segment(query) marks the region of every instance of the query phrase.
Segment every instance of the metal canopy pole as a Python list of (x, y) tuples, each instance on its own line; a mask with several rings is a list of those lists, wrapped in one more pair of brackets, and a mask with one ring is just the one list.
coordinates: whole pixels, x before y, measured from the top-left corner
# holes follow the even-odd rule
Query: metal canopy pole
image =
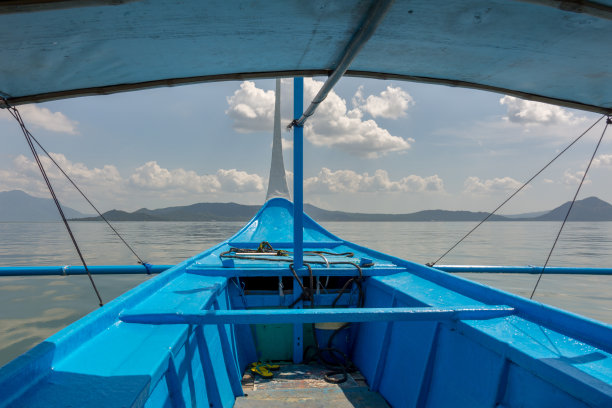
[(376, 0), (369, 10), (366, 18), (352, 38), (344, 51), (338, 64), (335, 69), (326, 81), (305, 112), (296, 120), (291, 124), (295, 126), (303, 126), (308, 117), (312, 116), (320, 103), (324, 100), (335, 85), (347, 70), (354, 59), (359, 53), (365, 44), (371, 37), (384, 18), (394, 0)]

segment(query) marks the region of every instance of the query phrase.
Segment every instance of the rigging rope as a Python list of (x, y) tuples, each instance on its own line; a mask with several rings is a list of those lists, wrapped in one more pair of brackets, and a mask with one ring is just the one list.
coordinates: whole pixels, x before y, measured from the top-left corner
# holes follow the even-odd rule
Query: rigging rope
[(445, 252), (436, 260), (434, 262), (426, 263), (426, 265), (431, 267), (435, 265), (462, 242), (478, 228), (521, 191), (532, 181), (551, 165), (555, 161), (568, 150), (603, 119), (607, 115), (603, 115), (598, 119), (582, 133), (552, 159), (548, 163), (529, 179), (519, 188), (516, 190), (504, 201), (468, 232), (457, 242)]
[[(126, 246), (138, 260), (138, 262), (144, 266), (148, 274), (151, 274), (151, 265), (143, 260), (127, 242), (123, 237), (113, 226), (110, 222), (98, 209), (93, 203), (76, 184), (51, 155), (33, 135), (25, 127), (25, 131), (28, 135), (44, 153), (73, 186), (115, 234)], [(0, 102), (3, 102), (12, 114), (11, 108), (16, 110), (17, 109), (11, 106), (6, 101), (0, 97)], [(18, 118), (18, 123), (22, 124)]]
[(25, 125), (18, 110), (14, 107), (11, 106), (7, 108), (11, 114), (17, 121), (31, 150), (35, 160), (39, 168), (52, 197), (75, 248), (88, 276), (99, 302), (99, 306), (103, 306), (103, 301), (93, 279), (71, 229), (65, 215), (44, 168), (41, 161), (32, 139), (33, 139), (31, 134)]
[(557, 243), (575, 202), (583, 184), (604, 136), (607, 129), (610, 124), (612, 124), (612, 116), (607, 116), (606, 124), (604, 128), (587, 166), (569, 207), (548, 255), (545, 263), (541, 271), (529, 299), (532, 299), (535, 293), (546, 268)]
[(142, 260), (134, 250), (111, 224), (108, 220), (97, 208), (82, 191), (49, 153), (39, 142), (31, 133), (30, 138), (34, 141), (52, 162), (68, 180), (81, 195), (90, 205), (96, 212), (106, 223), (117, 236), (127, 247), (134, 255), (138, 259), (139, 263), (143, 265), (148, 270), (149, 270), (146, 262)]

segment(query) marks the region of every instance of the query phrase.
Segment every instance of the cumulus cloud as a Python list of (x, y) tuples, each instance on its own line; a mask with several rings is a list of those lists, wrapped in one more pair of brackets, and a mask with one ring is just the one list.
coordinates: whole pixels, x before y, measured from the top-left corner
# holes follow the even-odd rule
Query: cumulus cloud
[[(99, 184), (108, 183), (115, 183), (120, 181), (121, 177), (117, 168), (112, 165), (105, 165), (101, 168), (89, 168), (83, 163), (71, 161), (62, 154), (49, 152), (53, 158), (68, 175), (75, 181), (83, 181), (87, 182), (94, 181)], [(13, 161), (16, 172), (29, 176), (40, 176), (40, 171), (35, 161), (30, 159), (23, 155), (18, 155)], [(65, 178), (47, 156), (40, 156), (41, 161), (45, 169), (48, 176), (52, 179)]]
[(293, 139), (283, 138), (282, 139), (282, 147), (284, 152), (293, 149)]
[(504, 119), (511, 122), (530, 125), (534, 124), (551, 125), (575, 125), (584, 121), (586, 117), (578, 117), (571, 112), (556, 105), (551, 105), (539, 102), (525, 100), (506, 95), (500, 99), (500, 104), (505, 105), (507, 110), (507, 115)]
[(464, 183), (464, 193), (470, 193), (479, 194), (492, 192), (513, 191), (521, 187), (522, 183), (510, 177), (496, 178), (492, 179), (482, 180), (480, 178), (471, 176), (467, 178)]
[(216, 172), (216, 177), (221, 186), (221, 190), (228, 192), (258, 192), (263, 191), (263, 178), (256, 174), (252, 174), (234, 169), (226, 170), (221, 169)]
[(363, 93), (363, 86), (360, 86), (357, 91), (353, 99), (353, 104), (361, 110), (368, 113), (374, 118), (379, 117), (391, 119), (397, 119), (406, 115), (407, 110), (415, 103), (411, 95), (399, 87), (387, 86), (386, 90), (382, 91), (379, 95), (370, 95), (364, 98)]
[(341, 170), (333, 171), (327, 168), (322, 168), (318, 175), (308, 178), (304, 182), (304, 189), (309, 192), (318, 193), (344, 193), (377, 192), (440, 192), (444, 191), (443, 180), (437, 175), (423, 177), (411, 175), (392, 182), (388, 174), (385, 170), (379, 169), (371, 176), (367, 173), (360, 174), (350, 170)]
[(603, 167), (612, 166), (612, 154), (604, 154), (597, 156), (593, 161), (593, 166), (596, 167)]
[[(563, 175), (561, 179), (562, 183), (569, 186), (573, 186), (578, 185), (581, 181), (584, 175), (584, 171), (579, 171), (573, 172), (569, 170), (566, 170)], [(584, 184), (590, 184), (591, 182), (588, 178), (584, 180)]]
[[(332, 91), (327, 97), (325, 101), (320, 104), (315, 115), (305, 125), (305, 136), (309, 142), (317, 146), (337, 147), (350, 153), (360, 156), (374, 158), (395, 151), (401, 151), (409, 149), (414, 139), (405, 139), (401, 137), (391, 135), (387, 130), (382, 128), (373, 120), (362, 120), (363, 112), (358, 108), (347, 110), (346, 101)], [(304, 78), (304, 92), (306, 100), (313, 100), (323, 83), (310, 78)]]
[[(414, 139), (391, 135), (386, 129), (382, 128), (372, 119), (363, 120), (364, 112), (368, 113), (374, 117), (378, 116), (388, 118), (401, 117), (412, 102), (412, 97), (399, 88), (389, 87), (378, 96), (371, 95), (365, 98), (360, 90), (353, 100), (360, 102), (350, 111), (345, 100), (332, 91), (317, 109), (316, 114), (306, 122), (304, 134), (307, 140), (315, 146), (328, 147), (335, 147), (358, 156), (374, 158), (396, 151), (403, 151), (409, 149)], [(233, 126), (236, 131), (244, 133), (262, 131), (273, 131), (274, 91), (265, 91), (256, 87), (253, 82), (245, 81), (233, 95), (227, 98), (228, 106), (226, 113), (234, 121)], [(324, 83), (305, 77), (304, 82), (304, 101), (311, 101)]]
[[(59, 133), (78, 134), (77, 128), (78, 122), (70, 119), (60, 112), (53, 112), (46, 108), (33, 104), (28, 105), (22, 105), (18, 107), (20, 114), (26, 125), (45, 129), (46, 130)], [(13, 119), (8, 112), (3, 110), (0, 114), (7, 119)]]
[[(115, 191), (121, 187), (123, 180), (117, 168), (112, 165), (106, 165), (101, 168), (88, 168), (85, 164), (69, 160), (62, 154), (50, 153), (53, 158), (80, 187), (86, 186), (93, 189), (98, 188), (106, 192)], [(23, 155), (19, 155), (12, 160), (12, 168), (0, 170), (0, 190), (20, 189), (38, 196), (48, 194), (46, 185), (43, 181), (40, 171), (35, 161)], [(65, 178), (46, 155), (40, 158), (48, 176), (57, 191), (74, 192), (73, 188), (64, 182)], [(60, 179), (62, 183), (55, 183)]]
[(259, 131), (271, 131), (273, 127), (274, 108), (275, 100), (275, 91), (271, 90), (265, 91), (256, 87), (254, 82), (249, 81), (245, 81), (240, 84), (240, 89), (236, 90), (233, 95), (227, 98), (228, 108), (225, 112), (233, 121), (233, 128), (238, 132), (243, 133), (247, 133)]
[(218, 170), (216, 174), (210, 175), (199, 175), (194, 171), (182, 169), (182, 168), (170, 170), (162, 167), (155, 161), (149, 161), (142, 166), (138, 167), (128, 180), (131, 185), (145, 189), (168, 190), (176, 190), (188, 192), (202, 193), (229, 192), (256, 192), (263, 191), (263, 179), (258, 175), (248, 173), (234, 169), (226, 170), (222, 169)]
[[(200, 175), (193, 171), (180, 168), (176, 169), (163, 168), (156, 161), (150, 161), (138, 167), (126, 177), (122, 175), (113, 164), (90, 168), (83, 163), (71, 161), (62, 154), (51, 153), (52, 156), (83, 191), (97, 204), (101, 202), (113, 207), (137, 195), (143, 200), (173, 199), (175, 205), (178, 192), (185, 199), (197, 200), (203, 192), (214, 196), (233, 194), (260, 193), (264, 191), (264, 179), (258, 175), (235, 169), (220, 169), (213, 174)], [(20, 154), (12, 160), (10, 168), (0, 169), (0, 191), (18, 189), (33, 195), (47, 197), (48, 191), (35, 161)], [(79, 195), (47, 157), (40, 158), (55, 189), (61, 197), (75, 199)], [(81, 203), (79, 198), (76, 203)]]

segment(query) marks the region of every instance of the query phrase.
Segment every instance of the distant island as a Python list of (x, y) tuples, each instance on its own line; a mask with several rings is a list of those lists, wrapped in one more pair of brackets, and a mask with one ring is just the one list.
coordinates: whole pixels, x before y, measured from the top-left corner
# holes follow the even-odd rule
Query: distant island
[[(34, 197), (20, 190), (12, 190), (0, 192), (0, 222), (50, 222), (61, 221), (61, 217), (52, 199)], [(87, 215), (71, 208), (62, 205), (62, 209), (67, 218), (77, 218), (86, 217)]]
[[(151, 210), (144, 208), (131, 212), (112, 210), (103, 214), (109, 221), (239, 221), (244, 222), (250, 220), (259, 209), (261, 205), (245, 205), (233, 203), (199, 203), (185, 206), (175, 206)], [(438, 210), (427, 210), (404, 214), (358, 213), (326, 210), (306, 203), (304, 207), (306, 213), (317, 221), (400, 222), (416, 222), (433, 221), (438, 222), (479, 221), (485, 218), (488, 213), (482, 212)], [(34, 197), (22, 191), (14, 190), (0, 193), (0, 222), (38, 221), (59, 221), (60, 219), (52, 200)], [(596, 197), (590, 197), (575, 202), (568, 221), (612, 221), (612, 205)], [(571, 203), (567, 202), (549, 211), (533, 213), (501, 216), (493, 215), (490, 221), (562, 221)], [(99, 216), (87, 216), (68, 207), (63, 207), (65, 213), (72, 221), (102, 221)]]

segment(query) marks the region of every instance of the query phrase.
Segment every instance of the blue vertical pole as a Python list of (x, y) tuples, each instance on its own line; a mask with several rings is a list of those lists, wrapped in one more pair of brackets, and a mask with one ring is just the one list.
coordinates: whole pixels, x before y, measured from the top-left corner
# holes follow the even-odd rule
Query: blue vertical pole
[[(294, 192), (294, 263), (296, 269), (301, 269), (303, 266), (303, 126), (294, 126), (294, 144), (293, 148), (294, 156), (294, 174), (293, 178)], [(303, 112), (303, 78), (294, 78), (294, 117), (296, 120), (300, 118)]]
[[(294, 173), (293, 180), (294, 214), (293, 212), (294, 226), (293, 236), (294, 242), (294, 267), (297, 272), (304, 268), (303, 261), (303, 126), (293, 126), (294, 135), (293, 158), (293, 169)], [(293, 359), (294, 363), (301, 363), (303, 358), (303, 324), (294, 324), (293, 337)], [(303, 78), (299, 77), (294, 78), (294, 117), (296, 120), (300, 118), (303, 112)], [(297, 282), (293, 286), (294, 299), (301, 297), (301, 288)], [(295, 308), (301, 308), (302, 302), (298, 302)]]

